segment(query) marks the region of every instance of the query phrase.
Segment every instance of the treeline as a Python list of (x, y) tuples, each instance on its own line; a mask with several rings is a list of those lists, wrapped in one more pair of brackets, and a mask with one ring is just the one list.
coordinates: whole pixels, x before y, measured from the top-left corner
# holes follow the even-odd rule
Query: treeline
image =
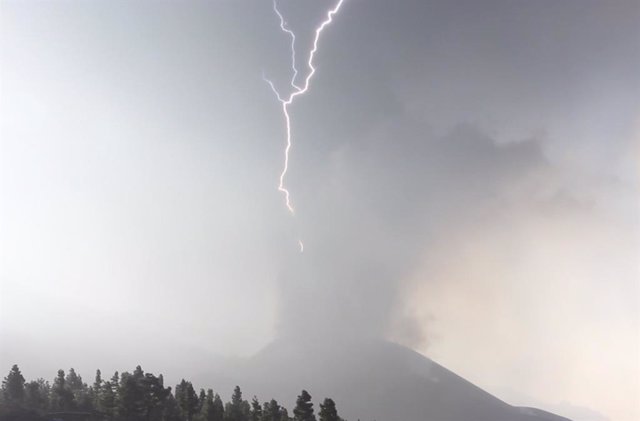
[(131, 421), (344, 421), (338, 415), (334, 401), (328, 397), (319, 405), (318, 420), (315, 415), (312, 399), (306, 389), (302, 391), (291, 414), (274, 399), (262, 403), (254, 396), (251, 402), (243, 399), (240, 387), (235, 387), (230, 402), (224, 403), (218, 394), (211, 389), (196, 391), (191, 382), (183, 380), (173, 388), (164, 386), (163, 376), (144, 372), (139, 365), (133, 372), (114, 373), (108, 380), (103, 379), (101, 371), (97, 369), (94, 382), (88, 386), (72, 367), (67, 373), (60, 369), (52, 383), (43, 379), (39, 379), (27, 382), (22, 375), (18, 366), (14, 365), (2, 382), (0, 397), (0, 421), (89, 420)]

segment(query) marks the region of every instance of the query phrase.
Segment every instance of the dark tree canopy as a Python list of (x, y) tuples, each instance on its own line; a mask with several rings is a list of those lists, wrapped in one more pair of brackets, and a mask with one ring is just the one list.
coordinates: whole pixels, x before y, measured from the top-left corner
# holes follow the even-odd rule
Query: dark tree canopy
[(263, 417), (264, 415), (263, 421), (288, 421), (286, 420), (281, 420), (281, 407), (275, 399), (273, 399), (269, 402), (265, 402), (263, 412)]
[(250, 417), (250, 404), (242, 399), (242, 393), (240, 387), (236, 386), (232, 395), (231, 401), (227, 406), (224, 413), (224, 417), (226, 421), (249, 421)]
[(256, 396), (254, 396), (251, 402), (251, 421), (261, 421), (262, 419), (262, 408), (259, 401)]
[(176, 387), (176, 399), (184, 417), (187, 421), (191, 421), (193, 417), (198, 411), (199, 403), (198, 396), (195, 391), (191, 382), (185, 381), (183, 378), (180, 383)]
[(25, 405), (36, 410), (47, 410), (49, 406), (49, 396), (51, 388), (48, 382), (42, 379), (37, 379), (39, 380), (29, 382), (25, 384)]
[(340, 421), (337, 411), (335, 403), (332, 399), (328, 398), (324, 398), (326, 399), (320, 405), (319, 417), (319, 421)]
[(213, 421), (223, 421), (225, 413), (224, 412), (224, 405), (222, 401), (222, 400), (218, 394), (215, 394), (214, 400), (213, 402), (214, 414), (212, 420)]
[(58, 370), (58, 373), (53, 385), (52, 389), (51, 404), (51, 408), (56, 411), (68, 411), (76, 408), (76, 399), (74, 394), (66, 382), (64, 370)]
[(8, 375), (4, 379), (2, 383), (2, 392), (4, 399), (9, 401), (18, 403), (24, 401), (25, 391), (25, 380), (21, 373), (21, 372), (17, 365), (13, 365)]
[[(213, 389), (200, 389), (198, 394), (192, 383), (184, 379), (173, 389), (164, 386), (164, 376), (145, 373), (139, 365), (131, 372), (115, 372), (110, 379), (105, 381), (100, 370), (96, 371), (93, 383), (89, 386), (82, 381), (82, 377), (72, 368), (66, 373), (61, 368), (51, 384), (43, 379), (25, 381), (18, 366), (14, 364), (2, 383), (0, 398), (0, 421), (46, 421), (53, 418), (84, 417), (88, 414), (94, 414), (97, 419), (113, 421), (316, 421), (311, 396), (305, 390), (298, 396), (294, 410), (294, 418), (289, 418), (289, 412), (274, 399), (261, 403), (255, 395), (250, 402), (244, 399), (240, 387), (236, 386), (229, 402), (225, 404)], [(325, 399), (320, 406), (319, 421), (343, 421), (338, 417), (335, 404), (331, 399)]]
[(313, 405), (310, 394), (306, 390), (302, 390), (301, 394), (298, 396), (294, 410), (294, 419), (297, 421), (316, 421), (314, 413)]

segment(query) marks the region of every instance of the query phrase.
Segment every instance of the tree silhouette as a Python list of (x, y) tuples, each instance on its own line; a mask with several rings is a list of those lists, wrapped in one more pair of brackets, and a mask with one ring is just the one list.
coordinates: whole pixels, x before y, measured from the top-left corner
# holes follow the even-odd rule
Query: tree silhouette
[[(82, 378), (72, 367), (67, 374), (59, 369), (51, 387), (44, 379), (26, 382), (17, 365), (14, 365), (4, 379), (0, 395), (0, 421), (45, 421), (51, 419), (79, 419), (101, 417), (108, 421), (316, 421), (311, 395), (304, 389), (297, 398), (293, 419), (289, 418), (287, 409), (272, 399), (261, 404), (255, 395), (251, 402), (244, 400), (239, 386), (235, 386), (230, 402), (225, 403), (212, 389), (201, 389), (198, 396), (191, 382), (182, 379), (173, 392), (170, 387), (165, 387), (163, 376), (145, 372), (138, 365), (133, 372), (114, 373), (110, 380), (104, 382), (100, 370), (96, 371), (95, 380), (89, 388)], [(320, 406), (319, 421), (343, 421), (339, 417), (333, 400), (326, 398)]]
[(222, 401), (222, 400), (218, 394), (215, 394), (214, 400), (213, 403), (213, 408), (214, 408), (212, 421), (223, 421), (223, 420), (225, 416), (224, 405)]
[(340, 421), (337, 411), (335, 403), (331, 398), (325, 398), (324, 402), (320, 404), (319, 421)]
[(192, 421), (193, 417), (198, 411), (199, 402), (198, 401), (198, 397), (191, 382), (185, 381), (183, 378), (180, 383), (176, 387), (176, 399), (181, 410), (184, 416), (187, 421)]
[(298, 396), (294, 410), (294, 419), (297, 421), (316, 421), (314, 413), (313, 404), (311, 401), (311, 396), (306, 390), (302, 390), (301, 394)]
[(52, 409), (60, 411), (67, 411), (75, 408), (75, 397), (73, 393), (66, 383), (64, 370), (60, 369), (54, 382), (52, 389), (51, 403)]
[(224, 413), (224, 417), (226, 421), (248, 421), (250, 416), (250, 404), (242, 399), (242, 393), (240, 387), (236, 386), (232, 395), (231, 401), (227, 406)]
[(37, 410), (47, 410), (49, 407), (49, 399), (50, 389), (49, 383), (43, 379), (39, 379), (35, 381), (31, 381), (25, 384), (25, 406)]
[(21, 373), (18, 365), (14, 364), (8, 374), (4, 379), (2, 383), (2, 392), (4, 400), (13, 403), (21, 403), (24, 401), (25, 391), (25, 380)]
[(103, 382), (101, 376), (101, 371), (96, 369), (96, 374), (94, 382), (90, 390), (91, 399), (92, 403), (94, 409), (101, 410), (101, 400), (100, 396), (102, 392), (102, 388)]
[(254, 396), (251, 402), (251, 421), (261, 421), (262, 417), (262, 408), (256, 396)]
[(275, 399), (272, 399), (269, 403), (265, 402), (263, 412), (263, 421), (288, 421), (286, 420), (281, 420), (281, 407)]

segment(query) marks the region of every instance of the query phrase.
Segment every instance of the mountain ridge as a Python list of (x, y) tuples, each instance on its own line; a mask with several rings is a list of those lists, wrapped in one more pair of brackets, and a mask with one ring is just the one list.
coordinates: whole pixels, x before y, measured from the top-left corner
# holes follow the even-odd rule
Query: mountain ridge
[(418, 352), (391, 342), (379, 340), (343, 340), (316, 342), (298, 342), (279, 338), (251, 357), (233, 367), (234, 375), (222, 372), (205, 374), (202, 380), (210, 384), (215, 380), (218, 385), (230, 390), (234, 385), (229, 382), (232, 378), (241, 385), (246, 396), (257, 396), (262, 399), (274, 398), (287, 407), (293, 407), (295, 399), (302, 389), (308, 390), (317, 404), (327, 396), (335, 400), (341, 416), (348, 420), (381, 421), (571, 421), (566, 418), (535, 408), (512, 406)]

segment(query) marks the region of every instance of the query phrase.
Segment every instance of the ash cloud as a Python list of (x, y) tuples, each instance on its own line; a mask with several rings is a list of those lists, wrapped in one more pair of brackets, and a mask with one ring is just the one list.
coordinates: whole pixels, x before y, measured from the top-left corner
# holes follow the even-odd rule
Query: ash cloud
[[(303, 336), (308, 339), (338, 334), (342, 337), (365, 336), (385, 336), (390, 326), (410, 343), (424, 340), (424, 331), (409, 316), (399, 317), (403, 304), (397, 301), (418, 260), (435, 238), (439, 239), (465, 226), (479, 223), (489, 216), (506, 212), (513, 201), (538, 194), (550, 186), (540, 184), (549, 180), (554, 171), (543, 155), (539, 140), (533, 139), (501, 145), (473, 125), (460, 125), (443, 137), (437, 137), (414, 121), (405, 118), (401, 126), (382, 127), (367, 137), (352, 141), (332, 153), (329, 164), (324, 168), (314, 197), (305, 194), (301, 228), (308, 247), (302, 256), (291, 256), (283, 263), (286, 268), (282, 275), (281, 328), (289, 336)], [(397, 128), (405, 137), (397, 141)]]
[[(280, 332), (310, 337), (332, 334), (394, 337), (404, 343), (416, 346), (432, 341), (423, 314), (418, 322), (406, 304), (418, 284), (444, 284), (437, 274), (424, 274), (416, 281), (416, 273), (431, 254), (452, 267), (464, 260), (456, 253), (465, 247), (464, 234), (487, 226), (487, 245), (496, 242), (492, 235), (510, 226), (516, 231), (542, 215), (555, 222), (576, 218), (587, 225), (614, 217), (601, 209), (618, 200), (630, 204), (624, 189), (636, 187), (601, 170), (605, 165), (624, 169), (631, 135), (618, 135), (601, 154), (602, 138), (586, 124), (566, 124), (580, 115), (586, 122), (591, 117), (608, 126), (629, 130), (630, 110), (622, 100), (628, 87), (619, 82), (631, 75), (620, 59), (635, 49), (629, 40), (630, 20), (620, 16), (631, 4), (621, 1), (618, 9), (601, 5), (586, 9), (575, 3), (562, 3), (551, 16), (545, 6), (494, 1), (490, 7), (469, 5), (461, 9), (436, 2), (397, 5), (373, 0), (366, 3), (349, 3), (323, 40), (320, 65), (310, 97), (296, 108), (296, 137), (290, 183), (298, 204), (297, 225), (307, 246), (303, 258), (286, 257), (280, 277)], [(607, 86), (610, 97), (602, 103), (614, 101), (626, 111), (614, 117), (583, 105), (588, 86)], [(590, 64), (594, 45), (616, 38), (615, 48), (605, 49), (611, 65), (597, 73)], [(612, 34), (608, 22), (623, 22)], [(521, 240), (515, 235), (508, 240), (516, 244)]]

